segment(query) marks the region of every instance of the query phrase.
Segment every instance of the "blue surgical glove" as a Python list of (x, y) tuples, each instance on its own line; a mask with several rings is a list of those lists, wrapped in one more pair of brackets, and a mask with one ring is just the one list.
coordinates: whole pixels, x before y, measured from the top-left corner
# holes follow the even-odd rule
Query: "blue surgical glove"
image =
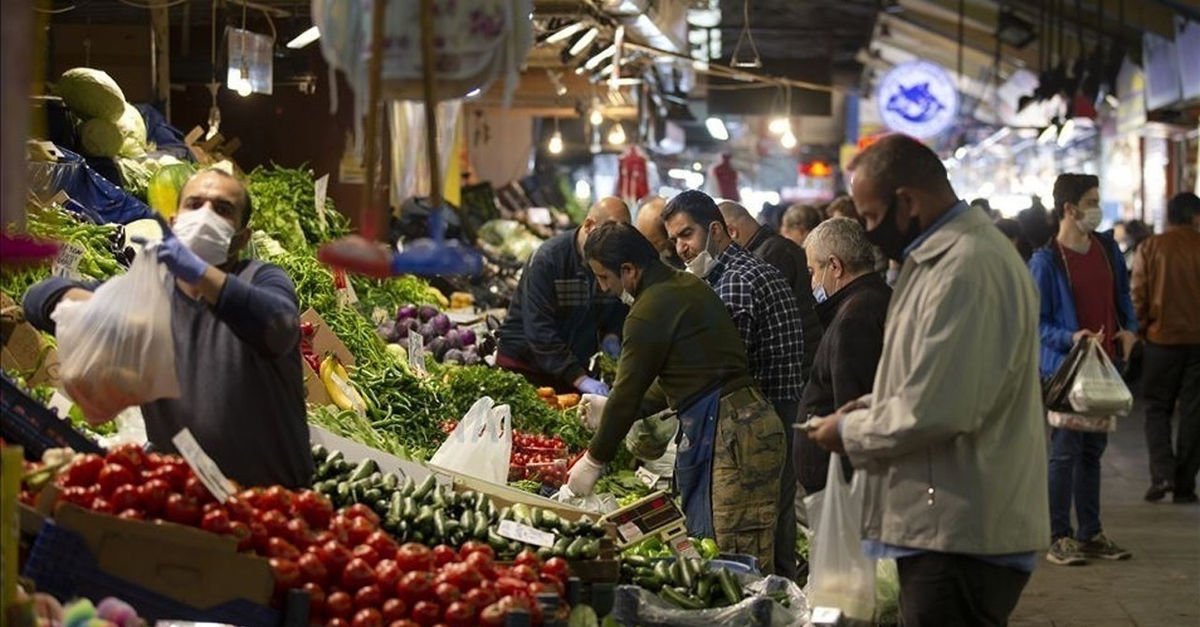
[(619, 356), (621, 349), (621, 344), (620, 339), (615, 335), (611, 334), (604, 337), (601, 342), (601, 350), (609, 357), (615, 359)]
[(593, 394), (603, 396), (608, 396), (610, 392), (609, 387), (603, 382), (593, 378), (585, 376), (576, 387), (582, 392), (588, 394)]
[(184, 282), (190, 284), (197, 283), (209, 267), (208, 263), (203, 260), (188, 248), (176, 237), (168, 234), (157, 247), (156, 252), (158, 261), (166, 266), (171, 273)]

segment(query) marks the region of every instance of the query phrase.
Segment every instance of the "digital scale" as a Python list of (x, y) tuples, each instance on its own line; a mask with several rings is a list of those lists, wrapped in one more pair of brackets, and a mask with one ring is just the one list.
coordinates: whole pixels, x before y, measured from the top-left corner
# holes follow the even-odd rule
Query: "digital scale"
[(687, 534), (686, 517), (672, 498), (665, 492), (660, 490), (622, 508), (607, 514), (601, 518), (602, 522), (612, 523), (616, 530), (616, 545), (623, 550), (648, 538), (656, 537), (671, 548), (677, 555), (688, 557), (699, 557), (699, 553), (693, 545)]

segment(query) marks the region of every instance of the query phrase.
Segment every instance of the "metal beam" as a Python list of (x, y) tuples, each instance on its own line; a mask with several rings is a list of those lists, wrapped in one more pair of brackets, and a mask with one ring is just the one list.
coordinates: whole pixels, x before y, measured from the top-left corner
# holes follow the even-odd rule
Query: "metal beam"
[(169, 9), (164, 6), (156, 6), (150, 10), (152, 80), (156, 103), (160, 106), (168, 122), (171, 120), (170, 95), (170, 49), (169, 26)]

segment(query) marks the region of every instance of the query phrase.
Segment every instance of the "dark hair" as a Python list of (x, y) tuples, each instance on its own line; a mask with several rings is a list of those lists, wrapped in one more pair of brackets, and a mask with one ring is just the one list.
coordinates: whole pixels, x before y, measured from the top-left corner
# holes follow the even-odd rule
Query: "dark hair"
[(1169, 200), (1167, 207), (1167, 220), (1169, 225), (1190, 225), (1195, 216), (1200, 213), (1200, 197), (1193, 193), (1189, 192), (1184, 192), (1178, 194)]
[(1093, 175), (1073, 173), (1066, 173), (1058, 176), (1055, 181), (1053, 189), (1053, 195), (1054, 203), (1053, 216), (1056, 221), (1063, 219), (1064, 206), (1068, 203), (1076, 204), (1080, 201), (1084, 194), (1091, 189), (1099, 187), (1099, 181), (1097, 176)]
[(794, 229), (795, 228), (802, 227), (810, 232), (814, 229), (821, 223), (823, 218), (821, 212), (815, 206), (804, 204), (793, 204), (785, 211), (781, 222), (783, 227)]
[(588, 260), (594, 260), (610, 271), (619, 272), (621, 264), (628, 263), (643, 269), (652, 263), (659, 260), (659, 254), (645, 237), (634, 226), (624, 223), (612, 222), (597, 226), (587, 238), (584, 244), (584, 257)]
[(687, 190), (673, 197), (664, 207), (661, 217), (664, 223), (678, 213), (683, 212), (699, 225), (706, 227), (713, 222), (717, 222), (725, 229), (726, 223), (715, 202), (708, 194), (697, 190)]
[(1049, 222), (1045, 209), (1039, 205), (1035, 205), (1019, 212), (1016, 219), (1021, 228), (1022, 234), (1033, 248), (1040, 248), (1048, 243), (1055, 233)]
[(1032, 250), (1020, 224), (1017, 220), (1008, 218), (1002, 218), (994, 222), (994, 226), (1004, 234), (1009, 240), (1014, 240), (1018, 252), (1024, 260), (1028, 261), (1031, 255)]
[(241, 227), (245, 229), (248, 225), (253, 211), (253, 206), (250, 193), (248, 187), (244, 181), (238, 177), (231, 174), (222, 169), (215, 167), (207, 167), (196, 172), (188, 181), (201, 175), (211, 173), (231, 180), (237, 183), (243, 197), (243, 203), (242, 207), (243, 211)]
[(879, 193), (885, 197), (894, 193), (899, 187), (912, 187), (934, 191), (950, 188), (947, 172), (941, 160), (933, 150), (918, 140), (904, 134), (888, 134), (869, 146), (853, 159), (848, 169), (853, 172), (866, 174), (867, 178)]
[(985, 198), (980, 197), (975, 199), (970, 202), (970, 207), (980, 207), (989, 212), (991, 211), (990, 202)]

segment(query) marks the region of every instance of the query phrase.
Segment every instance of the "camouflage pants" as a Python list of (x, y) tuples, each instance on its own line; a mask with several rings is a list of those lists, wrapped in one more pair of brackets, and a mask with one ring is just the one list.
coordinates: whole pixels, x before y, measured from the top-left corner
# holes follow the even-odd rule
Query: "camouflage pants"
[(765, 574), (774, 572), (774, 552), (781, 475), (785, 459), (785, 436), (782, 423), (769, 403), (753, 388), (744, 388), (721, 397), (714, 445), (712, 469), (712, 518), (718, 546), (722, 552), (752, 555), (757, 558), (760, 570)]

